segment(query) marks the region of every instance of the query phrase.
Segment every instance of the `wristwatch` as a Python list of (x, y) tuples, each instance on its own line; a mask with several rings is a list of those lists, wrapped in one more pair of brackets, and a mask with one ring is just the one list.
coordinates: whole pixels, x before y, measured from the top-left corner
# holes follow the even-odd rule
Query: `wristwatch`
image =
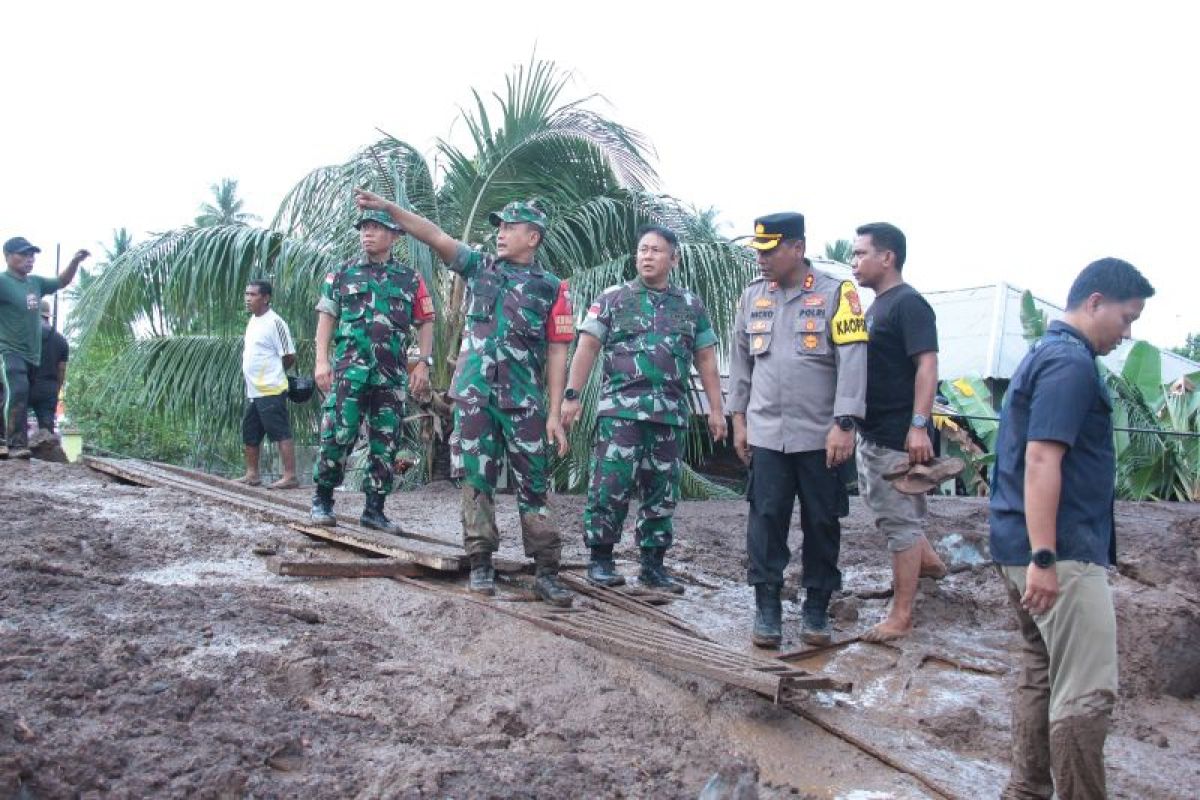
[(431, 369), (433, 365), (433, 355), (427, 355), (419, 357), (418, 362), (424, 364)]
[(914, 413), (911, 420), (911, 427), (916, 428), (923, 428), (927, 427), (929, 421), (927, 417), (921, 414)]
[(855, 427), (854, 417), (846, 415), (844, 416), (835, 417), (835, 421), (840, 429), (844, 431), (852, 431)]
[(579, 394), (575, 389), (571, 388), (567, 388), (564, 392), (564, 399), (568, 401), (575, 401), (579, 399)]
[(1039, 568), (1046, 569), (1053, 567), (1056, 562), (1056, 553), (1048, 549), (1038, 549), (1031, 554), (1031, 562)]

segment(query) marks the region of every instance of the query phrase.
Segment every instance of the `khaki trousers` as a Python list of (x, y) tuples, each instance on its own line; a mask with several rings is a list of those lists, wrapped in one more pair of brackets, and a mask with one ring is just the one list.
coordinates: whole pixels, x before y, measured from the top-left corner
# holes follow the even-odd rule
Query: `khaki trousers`
[(1025, 588), (1027, 567), (1003, 566), (999, 568), (1018, 618), (1022, 640), (1022, 666), (1013, 711), (1012, 772), (1002, 797), (1015, 799), (1059, 797), (1063, 800), (1106, 798), (1103, 748), (1118, 687), (1115, 613), (1104, 567), (1079, 561), (1061, 561), (1056, 565), (1060, 594), (1049, 612), (1033, 617), (1019, 603)]

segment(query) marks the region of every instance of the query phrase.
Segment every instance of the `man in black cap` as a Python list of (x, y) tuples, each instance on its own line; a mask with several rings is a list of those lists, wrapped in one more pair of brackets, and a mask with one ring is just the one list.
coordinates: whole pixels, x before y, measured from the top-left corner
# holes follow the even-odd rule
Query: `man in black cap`
[(14, 237), (5, 242), (3, 248), (7, 270), (0, 274), (0, 358), (3, 362), (4, 417), (7, 441), (0, 442), (0, 457), (27, 458), (31, 455), (28, 447), (27, 422), (30, 387), (41, 361), (42, 334), (39, 313), (40, 299), (72, 283), (80, 264), (90, 255), (87, 250), (79, 250), (56, 279), (31, 275), (36, 255), (41, 250), (23, 237)]
[(816, 645), (831, 641), (827, 610), (832, 592), (842, 587), (837, 563), (840, 547), (840, 521), (848, 502), (839, 468), (853, 456), (855, 419), (864, 416), (867, 381), (867, 330), (855, 284), (815, 270), (805, 256), (804, 217), (790, 211), (758, 218), (750, 244), (756, 251), (761, 274), (745, 289), (737, 309), (730, 358), (730, 397), (735, 451), (751, 469), (747, 493), (750, 504), (747, 533), (748, 581), (755, 588), (756, 614), (752, 642), (761, 647), (779, 647), (782, 640), (782, 577), (791, 555), (787, 542), (794, 502), (798, 494), (801, 503), (803, 614), (803, 640)]

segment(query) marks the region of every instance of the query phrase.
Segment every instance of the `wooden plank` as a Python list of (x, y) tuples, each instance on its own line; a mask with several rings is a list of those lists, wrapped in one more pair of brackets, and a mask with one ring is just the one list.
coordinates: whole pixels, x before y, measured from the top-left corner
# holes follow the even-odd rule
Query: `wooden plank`
[(466, 556), (462, 552), (444, 545), (413, 541), (411, 546), (406, 546), (405, 539), (355, 526), (342, 524), (334, 528), (306, 525), (299, 521), (303, 516), (293, 509), (276, 504), (271, 498), (252, 496), (195, 481), (182, 475), (172, 475), (145, 465), (141, 462), (116, 463), (112, 460), (87, 457), (85, 463), (91, 468), (142, 485), (177, 490), (233, 507), (246, 513), (288, 526), (314, 537), (445, 572), (459, 572), (466, 563)]
[(332, 542), (356, 549), (375, 553), (392, 558), (405, 563), (419, 564), (438, 571), (449, 572), (459, 572), (467, 566), (467, 559), (465, 555), (431, 553), (402, 546), (403, 540), (391, 535), (364, 530), (351, 530), (343, 526), (326, 527), (292, 522), (287, 526), (312, 537)]
[(269, 571), (280, 576), (295, 577), (368, 578), (390, 578), (399, 575), (417, 577), (427, 574), (427, 570), (419, 565), (386, 558), (331, 561), (289, 561), (278, 558), (269, 558), (266, 563)]

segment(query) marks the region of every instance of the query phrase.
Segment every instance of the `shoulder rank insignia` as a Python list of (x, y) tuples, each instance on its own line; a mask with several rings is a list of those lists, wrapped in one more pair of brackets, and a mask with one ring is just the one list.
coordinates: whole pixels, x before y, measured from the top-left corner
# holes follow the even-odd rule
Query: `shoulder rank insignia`
[(841, 345), (868, 341), (868, 331), (857, 292), (851, 282), (847, 281), (841, 284), (837, 309), (832, 320), (832, 337), (835, 344)]

